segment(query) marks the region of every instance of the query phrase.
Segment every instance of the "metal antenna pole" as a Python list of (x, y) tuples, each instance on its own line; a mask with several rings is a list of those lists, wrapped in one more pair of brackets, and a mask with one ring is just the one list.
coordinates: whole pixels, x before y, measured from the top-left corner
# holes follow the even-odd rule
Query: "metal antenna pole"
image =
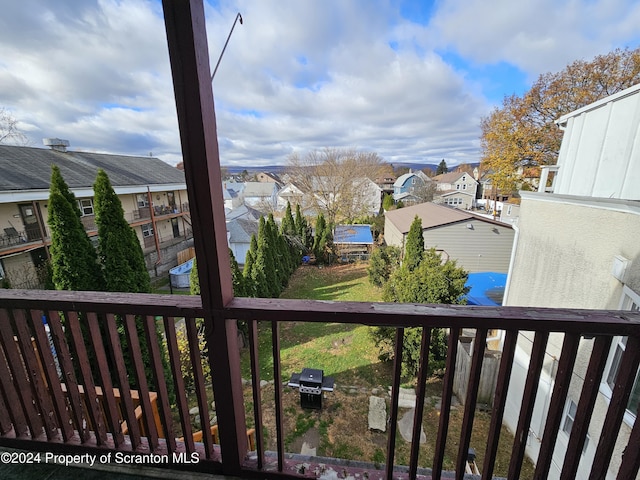
[(238, 20), (240, 20), (240, 24), (243, 24), (243, 20), (241, 15), (242, 14), (238, 13), (234, 21), (223, 48), (213, 72), (211, 79), (212, 82), (214, 78), (224, 53), (235, 26)]

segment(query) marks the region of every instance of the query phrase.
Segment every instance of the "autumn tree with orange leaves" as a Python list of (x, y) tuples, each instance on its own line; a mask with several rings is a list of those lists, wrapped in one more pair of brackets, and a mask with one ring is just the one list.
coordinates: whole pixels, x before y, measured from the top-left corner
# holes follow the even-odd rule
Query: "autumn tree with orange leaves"
[(505, 97), (502, 104), (481, 120), (482, 169), (491, 172), (489, 176), (499, 191), (511, 192), (524, 187), (517, 169), (556, 164), (563, 133), (553, 122), (561, 116), (634, 85), (640, 82), (640, 49), (615, 49), (608, 54), (596, 56), (592, 61), (577, 60), (559, 72), (540, 75), (529, 91), (521, 96), (514, 95)]

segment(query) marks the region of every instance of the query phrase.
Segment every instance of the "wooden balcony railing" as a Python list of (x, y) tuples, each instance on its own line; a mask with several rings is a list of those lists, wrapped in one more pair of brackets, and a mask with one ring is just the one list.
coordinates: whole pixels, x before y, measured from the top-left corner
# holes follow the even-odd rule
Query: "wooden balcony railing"
[[(195, 318), (206, 317), (198, 297), (101, 293), (0, 290), (0, 445), (19, 448), (73, 452), (109, 449), (127, 454), (196, 455), (198, 463), (171, 462), (173, 468), (223, 472), (266, 478), (308, 476), (327, 467), (368, 478), (441, 478), (452, 404), (456, 354), (460, 329), (475, 329), (475, 344), (484, 346), (489, 330), (505, 331), (485, 451), (478, 454), (482, 477), (492, 479), (518, 334), (525, 331), (534, 335), (531, 357), (521, 402), (508, 478), (519, 479), (548, 337), (560, 332), (564, 337), (534, 478), (547, 478), (580, 341), (589, 343), (592, 349), (563, 467), (562, 479), (575, 477), (612, 338), (618, 334), (629, 337), (600, 438), (590, 438), (598, 444), (591, 469), (591, 478), (605, 478), (640, 360), (640, 313), (635, 312), (354, 303), (235, 298), (218, 315), (229, 321), (236, 319), (248, 321), (252, 372), (252, 410), (235, 410), (219, 393), (233, 388), (232, 382), (239, 381), (239, 362), (218, 360), (210, 366), (229, 375), (230, 383), (210, 384), (203, 372), (203, 357)], [(428, 350), (431, 329), (446, 328), (450, 331), (437, 438), (430, 470), (424, 470), (419, 459), (419, 437), (422, 424), (428, 354), (423, 356), (417, 383), (417, 397), (410, 460), (404, 468), (394, 461), (401, 365), (394, 364), (385, 468), (347, 462), (331, 467), (328, 459), (306, 459), (305, 475), (299, 467), (302, 461), (284, 449), (282, 382), (275, 381), (274, 399), (262, 399), (258, 355), (272, 355), (275, 378), (283, 380), (292, 372), (281, 372), (279, 326), (291, 321), (348, 323), (396, 327), (396, 358), (401, 358), (404, 327), (423, 326), (422, 351)], [(455, 465), (456, 478), (463, 478), (476, 408), (484, 348), (475, 348), (472, 357)], [(635, 478), (640, 462), (637, 445), (640, 434), (640, 422), (635, 422), (617, 478)], [(264, 446), (263, 407), (265, 403), (275, 403), (275, 452), (267, 452)], [(230, 416), (237, 428), (218, 438), (217, 429), (206, 428), (213, 397), (218, 420)], [(270, 351), (259, 351), (257, 339), (258, 322), (267, 322), (273, 331)], [(225, 457), (224, 452), (239, 443), (250, 449), (253, 438), (256, 450), (235, 464), (233, 456)], [(163, 369), (162, 350), (155, 333), (157, 323), (166, 344), (168, 369)], [(152, 387), (140, 352), (148, 346)], [(234, 433), (247, 431), (245, 415), (254, 419), (255, 435)], [(182, 348), (192, 372), (187, 378), (180, 360)], [(185, 378), (193, 383), (192, 405), (188, 400)], [(128, 351), (134, 373), (130, 378), (124, 361)], [(121, 320), (127, 347), (124, 351), (117, 325)], [(194, 405), (203, 422), (196, 426), (192, 419)], [(213, 338), (228, 338), (228, 332), (216, 331)], [(181, 343), (178, 337), (183, 327), (187, 340)]]

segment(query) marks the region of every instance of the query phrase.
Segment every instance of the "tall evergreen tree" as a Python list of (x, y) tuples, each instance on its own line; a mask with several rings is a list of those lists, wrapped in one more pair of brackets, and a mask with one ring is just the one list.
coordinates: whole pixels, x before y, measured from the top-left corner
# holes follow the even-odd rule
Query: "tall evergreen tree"
[(53, 165), (52, 172), (48, 210), (49, 210), (48, 222), (51, 234), (51, 245), (50, 249), (52, 266), (52, 278), (55, 288), (59, 290), (72, 290), (76, 291), (103, 290), (103, 281), (100, 266), (97, 261), (97, 254), (80, 220), (79, 210), (74, 196), (63, 179), (57, 166)]
[(448, 173), (448, 167), (446, 162), (443, 158), (436, 169), (436, 175), (438, 175)]
[(405, 249), (403, 264), (409, 271), (413, 271), (420, 263), (422, 259), (424, 251), (424, 240), (421, 220), (416, 214), (406, 238)]
[(246, 295), (244, 282), (244, 278), (239, 266), (231, 249), (229, 249), (233, 287), (234, 292), (234, 296), (241, 297), (247, 296)]
[(124, 217), (124, 212), (120, 201), (114, 190), (106, 173), (101, 169), (98, 173), (94, 187), (94, 198), (95, 220), (98, 228), (99, 248), (99, 256), (103, 269), (107, 291), (117, 292), (150, 293), (150, 280), (144, 259), (143, 251), (137, 236)]
[(325, 236), (326, 222), (323, 214), (321, 212), (316, 219), (314, 240), (313, 247), (313, 251), (318, 261), (321, 261), (324, 255), (324, 244), (322, 243)]
[(252, 235), (249, 250), (247, 251), (243, 273), (245, 288), (245, 292), (247, 296), (252, 297), (256, 297), (256, 289), (257, 287), (254, 281), (253, 273), (255, 260), (255, 257), (257, 253), (257, 240), (255, 236), (256, 235)]
[(293, 217), (290, 202), (287, 202), (287, 204), (284, 216), (282, 220), (281, 229), (283, 235), (294, 235), (296, 232), (295, 221)]
[[(99, 258), (103, 268), (106, 290), (113, 292), (150, 293), (150, 280), (141, 246), (137, 236), (124, 217), (124, 213), (121, 203), (114, 190), (106, 173), (100, 168), (94, 186), (94, 200), (95, 220), (98, 228), (99, 248)], [(135, 320), (139, 343), (131, 349), (139, 349), (145, 365), (151, 365), (149, 346), (147, 342), (142, 318), (137, 316)], [(119, 317), (117, 323), (130, 380), (136, 378), (132, 359), (129, 351), (127, 339), (124, 333), (124, 324), (123, 319)], [(169, 373), (168, 362), (159, 329), (156, 324), (156, 338), (163, 354), (162, 359), (165, 373)], [(152, 369), (148, 368), (145, 373), (147, 381), (150, 385), (155, 386)]]
[(64, 180), (58, 166), (52, 164), (52, 173), (51, 178), (50, 193), (56, 192), (62, 194), (67, 201), (69, 202), (77, 216), (80, 217), (82, 216), (77, 199), (76, 200), (75, 196), (70, 190), (67, 184)]

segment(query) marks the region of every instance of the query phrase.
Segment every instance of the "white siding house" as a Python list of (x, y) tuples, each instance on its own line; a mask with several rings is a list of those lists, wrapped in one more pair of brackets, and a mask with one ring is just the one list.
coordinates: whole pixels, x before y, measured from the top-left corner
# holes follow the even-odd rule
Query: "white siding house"
[[(552, 193), (548, 193), (546, 178), (541, 179), (539, 192), (520, 192), (522, 199), (511, 265), (503, 305), (514, 306), (558, 307), (596, 309), (638, 309), (640, 305), (640, 240), (640, 137), (637, 130), (640, 125), (640, 85), (564, 116), (557, 122), (565, 131), (556, 170)], [(589, 434), (577, 478), (587, 478), (597, 443), (588, 439), (597, 439), (602, 429), (616, 371), (616, 356), (624, 347), (625, 338), (617, 337), (613, 342), (588, 430)], [(563, 336), (552, 334), (547, 345), (545, 362), (526, 453), (535, 461), (538, 454)], [(580, 345), (549, 478), (558, 478), (582, 384), (582, 380), (594, 340), (582, 338)], [(615, 478), (635, 417), (640, 396), (640, 385), (636, 384), (614, 450), (607, 478)], [(529, 335), (520, 334), (511, 381), (520, 383), (526, 374), (532, 339)], [(517, 425), (520, 400), (512, 395), (508, 397), (504, 421), (511, 430)]]

